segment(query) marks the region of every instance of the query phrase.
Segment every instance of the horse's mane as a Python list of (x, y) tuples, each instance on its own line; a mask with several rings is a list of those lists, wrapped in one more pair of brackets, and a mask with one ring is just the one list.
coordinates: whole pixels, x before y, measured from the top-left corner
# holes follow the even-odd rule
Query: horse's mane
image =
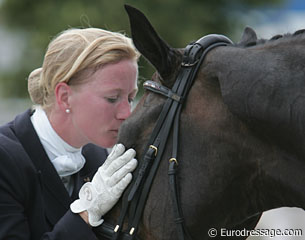
[(283, 34), (278, 34), (274, 36), (269, 39), (256, 39), (255, 41), (245, 42), (247, 43), (236, 44), (236, 46), (241, 47), (250, 47), (259, 45), (269, 43), (273, 43), (278, 40), (285, 40), (295, 38), (301, 36), (303, 33), (305, 37), (305, 29), (300, 29), (302, 30), (297, 30), (297, 31), (291, 34), (292, 33), (288, 33), (281, 35)]

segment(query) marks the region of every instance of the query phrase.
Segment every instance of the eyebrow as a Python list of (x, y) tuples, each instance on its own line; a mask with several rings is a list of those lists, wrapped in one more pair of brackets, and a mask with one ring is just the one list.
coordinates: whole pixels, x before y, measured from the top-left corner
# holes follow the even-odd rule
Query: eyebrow
[[(110, 89), (105, 88), (105, 91), (116, 92), (121, 92), (124, 90), (120, 88), (113, 88), (115, 89), (111, 88), (108, 88)], [(134, 88), (131, 92), (131, 93), (135, 93), (138, 92), (139, 88), (138, 87)]]

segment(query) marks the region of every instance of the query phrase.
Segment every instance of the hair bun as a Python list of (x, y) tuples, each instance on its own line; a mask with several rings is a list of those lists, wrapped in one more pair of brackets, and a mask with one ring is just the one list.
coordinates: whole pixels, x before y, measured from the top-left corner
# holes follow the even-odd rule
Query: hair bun
[(40, 80), (41, 76), (42, 68), (38, 68), (38, 69), (33, 70), (30, 74), (28, 78), (28, 91), (31, 99), (34, 104), (37, 104), (42, 105), (43, 103), (43, 88), (41, 87)]

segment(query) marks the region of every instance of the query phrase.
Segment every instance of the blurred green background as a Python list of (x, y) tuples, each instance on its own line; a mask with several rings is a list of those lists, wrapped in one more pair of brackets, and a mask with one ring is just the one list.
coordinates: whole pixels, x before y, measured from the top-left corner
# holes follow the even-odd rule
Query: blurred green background
[[(220, 33), (228, 36), (234, 41), (238, 41), (245, 25), (244, 18), (240, 16), (250, 9), (259, 7), (276, 6), (283, 4), (286, 0), (164, 0), (39, 0), (0, 0), (0, 33), (10, 48), (2, 50), (1, 58), (8, 61), (0, 68), (0, 96), (14, 98), (28, 98), (26, 79), (30, 72), (42, 65), (44, 53), (50, 40), (61, 31), (71, 27), (100, 27), (108, 30), (126, 32), (129, 36), (129, 22), (123, 6), (128, 3), (144, 12), (160, 35), (173, 47), (183, 47), (188, 43), (210, 33)], [(140, 64), (140, 80), (149, 78), (154, 70), (145, 60), (141, 59)]]

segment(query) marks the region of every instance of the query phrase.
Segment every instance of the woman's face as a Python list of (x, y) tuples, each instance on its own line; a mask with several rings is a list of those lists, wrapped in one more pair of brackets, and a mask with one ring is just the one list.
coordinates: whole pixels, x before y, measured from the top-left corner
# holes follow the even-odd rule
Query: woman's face
[(84, 145), (88, 143), (93, 143), (106, 148), (111, 147), (116, 143), (119, 128), (122, 123), (131, 113), (131, 103), (135, 97), (137, 92), (137, 65), (136, 61), (129, 59), (124, 59), (119, 62), (111, 64), (108, 64), (100, 68), (86, 80), (84, 84), (73, 86), (71, 86), (72, 91), (69, 100), (71, 112), (71, 116), (73, 131), (75, 131), (75, 137), (79, 137), (78, 141)]

